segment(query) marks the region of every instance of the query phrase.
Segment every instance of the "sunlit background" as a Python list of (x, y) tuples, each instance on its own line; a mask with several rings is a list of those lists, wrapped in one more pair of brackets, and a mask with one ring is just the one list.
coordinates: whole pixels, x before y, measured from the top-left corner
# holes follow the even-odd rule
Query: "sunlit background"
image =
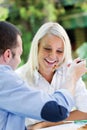
[[(68, 34), (71, 41), (73, 58), (80, 56), (82, 58), (87, 58), (87, 0), (0, 0), (0, 20), (8, 21), (14, 24), (22, 31), (23, 45), (23, 49), (24, 49), (22, 57), (22, 61), (20, 65), (23, 65), (26, 61), (27, 60), (31, 44), (32, 39), (34, 35), (38, 29), (42, 24), (46, 22), (51, 21), (59, 22), (66, 30)], [(83, 79), (87, 85), (87, 77), (86, 73), (83, 77)]]

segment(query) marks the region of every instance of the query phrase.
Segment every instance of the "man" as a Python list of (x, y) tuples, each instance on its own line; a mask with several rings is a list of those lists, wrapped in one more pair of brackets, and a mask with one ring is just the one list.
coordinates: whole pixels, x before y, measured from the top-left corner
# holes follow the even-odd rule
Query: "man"
[[(61, 89), (60, 91), (56, 91), (53, 95), (46, 95), (48, 94), (41, 92), (43, 91), (38, 91), (28, 87), (26, 83), (20, 79), (14, 71), (20, 62), (20, 57), (22, 53), (22, 43), (21, 34), (19, 30), (13, 25), (10, 23), (1, 21), (0, 24), (0, 130), (25, 130), (25, 117), (29, 117), (34, 118), (41, 120), (45, 120), (54, 122), (63, 120), (64, 119), (68, 116), (71, 109), (73, 105), (73, 95), (75, 94), (71, 92), (71, 90), (72, 89), (74, 93), (74, 91), (75, 84), (79, 77), (86, 72), (87, 72), (87, 68), (85, 66), (85, 62), (79, 63), (77, 66), (77, 61), (74, 62), (70, 67), (69, 72), (67, 75), (68, 80), (66, 79), (65, 85), (65, 89)], [(70, 89), (66, 90), (70, 85)], [(74, 76), (75, 78), (72, 77)]]

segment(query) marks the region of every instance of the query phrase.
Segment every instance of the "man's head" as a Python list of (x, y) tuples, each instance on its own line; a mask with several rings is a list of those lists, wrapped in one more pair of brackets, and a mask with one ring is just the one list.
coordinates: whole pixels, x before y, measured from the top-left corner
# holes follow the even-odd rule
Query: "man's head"
[(21, 34), (19, 30), (12, 24), (7, 22), (1, 21), (0, 22), (0, 64), (10, 65), (13, 69), (17, 69), (16, 68), (20, 62), (20, 57), (22, 53), (22, 43)]

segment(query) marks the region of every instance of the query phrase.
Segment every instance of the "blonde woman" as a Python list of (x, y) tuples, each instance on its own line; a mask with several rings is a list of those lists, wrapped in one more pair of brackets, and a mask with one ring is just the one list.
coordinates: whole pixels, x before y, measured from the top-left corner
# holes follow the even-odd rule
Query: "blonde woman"
[[(71, 46), (69, 38), (65, 30), (60, 24), (53, 22), (50, 22), (43, 24), (37, 32), (34, 38), (33, 39), (29, 56), (27, 63), (21, 67), (16, 71), (23, 80), (24, 80), (33, 87), (40, 90), (40, 89), (50, 94), (61, 88), (62, 85), (66, 79), (67, 65), (72, 61), (71, 50)], [(87, 91), (84, 83), (81, 78), (79, 80), (76, 85), (75, 96), (75, 106), (76, 110), (72, 111), (67, 119), (68, 120), (74, 120), (87, 119), (87, 101), (85, 100), (87, 97)], [(42, 122), (31, 119), (27, 119), (27, 125), (32, 125), (31, 129), (33, 129), (45, 127), (58, 124), (59, 123)], [(38, 124), (35, 123), (39, 122), (38, 123)]]

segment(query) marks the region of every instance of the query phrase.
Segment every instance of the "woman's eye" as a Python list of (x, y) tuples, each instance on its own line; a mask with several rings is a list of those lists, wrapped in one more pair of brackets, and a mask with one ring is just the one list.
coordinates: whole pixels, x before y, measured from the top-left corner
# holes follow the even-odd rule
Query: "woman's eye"
[(44, 48), (45, 50), (50, 51), (52, 49), (48, 48)]
[(59, 50), (56, 51), (59, 53), (63, 53), (65, 51)]

